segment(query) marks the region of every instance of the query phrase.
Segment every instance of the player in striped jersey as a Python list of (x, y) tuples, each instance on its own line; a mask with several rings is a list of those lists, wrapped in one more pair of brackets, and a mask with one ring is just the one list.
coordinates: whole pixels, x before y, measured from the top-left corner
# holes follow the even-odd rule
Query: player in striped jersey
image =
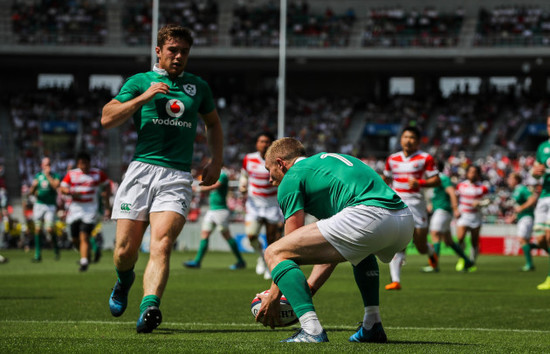
[(261, 132), (256, 139), (256, 152), (248, 154), (244, 157), (239, 184), (239, 190), (247, 197), (246, 202), (245, 231), (252, 246), (260, 255), (257, 261), (256, 272), (259, 275), (263, 275), (265, 279), (271, 279), (271, 275), (265, 264), (262, 247), (258, 241), (258, 237), (262, 226), (265, 225), (267, 244), (271, 244), (280, 237), (279, 228), (283, 220), (282, 215), (277, 199), (277, 187), (271, 185), (269, 181), (269, 173), (265, 168), (265, 155), (268, 148), (274, 140), (273, 134), (267, 132)]
[[(66, 195), (70, 195), (72, 200), (69, 206), (66, 221), (70, 228), (74, 244), (78, 246), (80, 253), (80, 271), (86, 271), (89, 263), (90, 244), (89, 240), (97, 220), (97, 213), (99, 200), (98, 195), (98, 189), (109, 182), (107, 175), (102, 171), (96, 168), (91, 168), (91, 159), (89, 154), (85, 152), (80, 152), (76, 157), (76, 168), (69, 171), (61, 181), (60, 192)], [(110, 188), (104, 188), (108, 192), (104, 194), (105, 213), (110, 215), (109, 197), (110, 199)]]
[[(480, 182), (481, 178), (481, 170), (479, 166), (473, 165), (469, 165), (466, 171), (466, 180), (458, 184), (456, 189), (459, 200), (459, 208), (460, 216), (457, 222), (457, 236), (460, 247), (464, 248), (466, 232), (470, 231), (471, 238), (470, 261), (475, 262), (479, 253), (479, 238), (482, 222), (482, 218), (480, 208), (489, 204), (491, 202), (486, 197), (489, 192), (487, 187)], [(466, 265), (464, 259), (460, 258), (456, 266), (456, 271), (463, 271)], [(475, 271), (476, 267), (472, 266), (467, 270)]]
[[(428, 254), (430, 266), (436, 270), (438, 265), (437, 257), (432, 245), (427, 242), (428, 222), (427, 205), (420, 188), (438, 187), (441, 183), (438, 170), (431, 155), (419, 149), (421, 135), (418, 128), (409, 126), (403, 129), (400, 140), (402, 151), (390, 155), (386, 161), (384, 172), (384, 178), (387, 184), (391, 182), (391, 186), (408, 206), (413, 213), (415, 225), (413, 241), (418, 251), (422, 254)], [(386, 290), (397, 290), (401, 289), (400, 280), (401, 268), (405, 258), (405, 249), (401, 252), (398, 252), (390, 263), (390, 270), (392, 282), (386, 286)]]

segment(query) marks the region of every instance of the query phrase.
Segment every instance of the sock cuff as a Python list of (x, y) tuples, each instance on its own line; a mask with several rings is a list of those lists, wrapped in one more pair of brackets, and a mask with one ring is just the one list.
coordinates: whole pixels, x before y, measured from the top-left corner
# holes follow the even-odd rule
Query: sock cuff
[(271, 272), (273, 280), (275, 284), (278, 284), (278, 282), (284, 274), (285, 274), (290, 270), (295, 268), (299, 268), (297, 264), (294, 261), (290, 260), (284, 260), (275, 266)]
[(157, 303), (160, 305), (160, 298), (158, 296), (154, 295), (147, 295), (143, 297), (142, 302), (149, 301)]

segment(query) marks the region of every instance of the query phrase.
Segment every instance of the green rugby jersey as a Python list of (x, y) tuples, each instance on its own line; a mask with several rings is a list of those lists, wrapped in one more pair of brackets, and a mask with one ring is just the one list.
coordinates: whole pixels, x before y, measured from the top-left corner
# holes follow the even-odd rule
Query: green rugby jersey
[(540, 197), (541, 198), (550, 196), (550, 141), (547, 141), (540, 144), (537, 150), (536, 157), (536, 161), (544, 165), (546, 169), (546, 171), (543, 177), (543, 181), (542, 190)]
[(349, 155), (329, 153), (320, 153), (313, 156), (299, 160), (286, 172), (279, 186), (277, 198), (286, 220), (296, 212), (303, 209), (303, 210), (319, 219), (329, 218), (347, 207), (361, 204), (395, 210), (407, 208), (405, 204), (401, 199), (383, 180), (375, 171), (358, 159)]
[[(512, 194), (512, 198), (516, 203), (518, 205), (524, 204), (532, 195), (531, 191), (524, 185), (517, 185), (514, 190)], [(523, 217), (528, 216), (534, 217), (534, 207), (530, 207), (517, 214), (517, 221)]]
[(170, 88), (169, 94), (157, 94), (152, 100), (145, 104), (135, 113), (133, 117), (138, 137), (133, 160), (190, 172), (197, 124), (198, 114), (206, 114), (212, 112), (215, 108), (211, 90), (206, 82), (199, 77), (185, 72), (174, 80), (170, 79), (165, 70), (155, 67), (153, 71), (137, 74), (131, 77), (126, 81), (115, 99), (121, 102), (125, 102), (137, 97), (147, 90), (153, 83), (160, 82), (166, 83)]
[(215, 210), (228, 209), (226, 199), (228, 191), (228, 185), (229, 179), (225, 172), (222, 171), (219, 178), (218, 182), (222, 185), (216, 189), (212, 190), (209, 197), (210, 210)]
[(445, 210), (452, 213), (452, 207), (450, 197), (445, 190), (447, 188), (451, 186), (455, 187), (454, 186), (451, 180), (446, 174), (440, 173), (439, 176), (441, 181), (441, 185), (437, 187), (433, 188), (432, 206), (433, 211), (440, 209)]
[[(51, 186), (49, 181), (43, 172), (41, 172), (35, 175), (34, 179), (38, 181), (36, 192), (37, 200), (35, 201), (39, 204), (56, 205), (57, 197), (57, 190)], [(60, 180), (60, 176), (55, 173), (50, 173), (50, 176), (54, 179)]]

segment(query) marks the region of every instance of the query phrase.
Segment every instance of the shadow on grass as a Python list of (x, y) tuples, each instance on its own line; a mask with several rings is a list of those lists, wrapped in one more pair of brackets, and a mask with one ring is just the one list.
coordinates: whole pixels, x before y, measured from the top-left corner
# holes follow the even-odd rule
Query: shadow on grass
[[(263, 332), (267, 332), (267, 329), (263, 328), (253, 329), (191, 329), (169, 328), (158, 328), (152, 333), (164, 334), (164, 335), (168, 334), (185, 333), (197, 333), (195, 334), (202, 333), (250, 333)], [(276, 331), (283, 333), (284, 332), (293, 332), (297, 329), (294, 328), (290, 329), (280, 329)]]
[(0, 296), (0, 300), (51, 300), (56, 299), (55, 297), (51, 296)]

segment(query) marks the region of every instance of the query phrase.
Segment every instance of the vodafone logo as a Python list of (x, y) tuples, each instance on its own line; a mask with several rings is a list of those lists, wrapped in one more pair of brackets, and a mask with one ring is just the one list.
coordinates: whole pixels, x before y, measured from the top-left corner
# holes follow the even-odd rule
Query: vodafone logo
[(185, 107), (182, 102), (176, 99), (170, 99), (166, 104), (165, 108), (167, 113), (170, 117), (177, 118), (182, 116), (185, 110)]

